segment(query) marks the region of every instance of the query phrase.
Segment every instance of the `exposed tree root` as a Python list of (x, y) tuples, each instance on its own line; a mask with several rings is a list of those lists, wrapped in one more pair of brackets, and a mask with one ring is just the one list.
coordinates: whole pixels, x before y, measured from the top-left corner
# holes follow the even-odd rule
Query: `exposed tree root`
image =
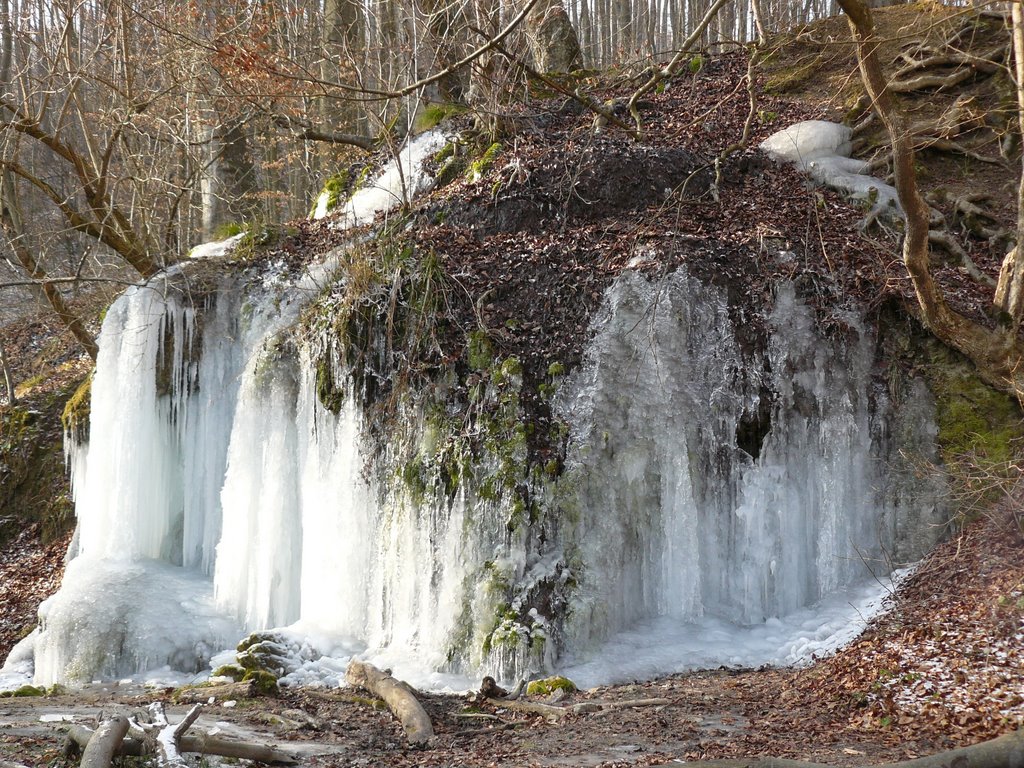
[(962, 268), (975, 281), (994, 288), (996, 284), (995, 280), (982, 272), (968, 254), (949, 232), (931, 229), (928, 234), (929, 243), (941, 247), (959, 260)]

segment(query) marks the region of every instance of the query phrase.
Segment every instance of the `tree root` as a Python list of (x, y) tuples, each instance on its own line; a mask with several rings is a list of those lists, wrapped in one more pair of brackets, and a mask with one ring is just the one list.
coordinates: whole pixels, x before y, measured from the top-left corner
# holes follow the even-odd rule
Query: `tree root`
[(1000, 242), (1009, 242), (1013, 237), (1007, 228), (998, 226), (995, 218), (977, 204), (990, 199), (986, 193), (977, 193), (962, 196), (956, 199), (953, 206), (955, 218), (969, 231), (976, 236), (996, 244)]
[(974, 280), (992, 288), (996, 287), (996, 281), (981, 271), (968, 254), (949, 232), (931, 229), (928, 234), (929, 244), (940, 246), (953, 256), (960, 260), (961, 268)]

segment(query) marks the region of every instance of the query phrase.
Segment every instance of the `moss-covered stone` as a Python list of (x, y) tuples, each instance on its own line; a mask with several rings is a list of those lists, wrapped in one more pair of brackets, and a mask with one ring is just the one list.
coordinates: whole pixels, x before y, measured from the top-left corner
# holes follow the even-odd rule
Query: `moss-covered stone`
[(248, 670), (237, 664), (228, 664), (216, 668), (211, 675), (214, 677), (226, 677), (230, 678), (236, 682), (240, 681), (245, 675)]
[(260, 693), (266, 695), (270, 695), (275, 694), (278, 690), (278, 678), (272, 673), (263, 669), (249, 669), (242, 678), (242, 682), (253, 682), (256, 690)]
[(448, 102), (442, 103), (432, 103), (425, 106), (416, 117), (413, 129), (416, 134), (433, 128), (452, 117), (466, 113), (468, 109), (465, 105)]
[(317, 396), (321, 404), (328, 410), (335, 414), (340, 413), (345, 401), (345, 391), (336, 383), (331, 363), (326, 357), (321, 357), (316, 364), (316, 377), (315, 381)]
[(927, 344), (929, 363), (925, 369), (925, 374), (936, 400), (939, 444), (944, 460), (948, 463), (970, 456), (972, 460), (990, 464), (1003, 464), (1011, 460), (1019, 450), (1024, 428), (1020, 407), (1012, 398), (991, 388), (979, 378), (973, 366), (960, 355), (935, 342)]
[(483, 371), (490, 367), (493, 361), (493, 350), (488, 336), (486, 331), (477, 329), (469, 334), (467, 349), (467, 361), (471, 369), (475, 371)]
[(481, 156), (469, 164), (466, 174), (467, 180), (471, 182), (476, 182), (483, 178), (491, 167), (496, 159), (503, 149), (503, 145), (499, 142), (494, 142), (485, 150)]
[(85, 378), (65, 404), (61, 418), (66, 437), (79, 444), (88, 443), (91, 406), (91, 396), (92, 374)]
[(531, 681), (527, 687), (527, 695), (534, 696), (547, 696), (558, 690), (568, 693), (572, 693), (578, 690), (574, 683), (567, 678), (560, 676), (554, 676), (538, 680)]
[(34, 697), (39, 697), (46, 696), (47, 692), (45, 688), (30, 685), (26, 685), (11, 691), (0, 692), (0, 698), (11, 698)]

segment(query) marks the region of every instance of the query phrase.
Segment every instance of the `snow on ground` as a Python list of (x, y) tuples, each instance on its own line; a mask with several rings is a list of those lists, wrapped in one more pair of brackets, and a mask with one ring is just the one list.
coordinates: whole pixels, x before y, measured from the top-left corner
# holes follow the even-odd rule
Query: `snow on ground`
[(810, 175), (817, 182), (837, 190), (869, 207), (869, 220), (888, 210), (902, 216), (896, 188), (869, 174), (870, 164), (850, 157), (852, 150), (852, 130), (846, 126), (826, 121), (812, 120), (796, 123), (774, 134), (760, 144), (761, 149), (775, 159), (793, 164)]

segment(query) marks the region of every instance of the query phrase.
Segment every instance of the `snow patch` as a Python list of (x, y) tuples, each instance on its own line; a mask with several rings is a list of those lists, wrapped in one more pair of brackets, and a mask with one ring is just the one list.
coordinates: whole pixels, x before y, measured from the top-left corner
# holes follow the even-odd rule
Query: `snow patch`
[[(435, 181), (423, 168), (424, 162), (438, 151), (449, 139), (442, 131), (430, 130), (412, 139), (398, 152), (398, 157), (389, 162), (378, 175), (355, 192), (352, 196), (339, 210), (336, 217), (337, 224), (344, 228), (370, 223), (378, 213), (390, 210), (429, 190)], [(313, 218), (320, 219), (335, 213), (328, 208), (331, 196), (326, 190), (318, 196)]]
[(870, 166), (867, 162), (851, 158), (852, 146), (852, 131), (848, 126), (821, 120), (798, 122), (772, 135), (761, 143), (760, 148), (775, 159), (790, 163), (807, 173), (817, 182), (837, 190), (852, 198), (870, 206), (869, 220), (888, 210), (902, 216), (896, 188), (868, 174)]

